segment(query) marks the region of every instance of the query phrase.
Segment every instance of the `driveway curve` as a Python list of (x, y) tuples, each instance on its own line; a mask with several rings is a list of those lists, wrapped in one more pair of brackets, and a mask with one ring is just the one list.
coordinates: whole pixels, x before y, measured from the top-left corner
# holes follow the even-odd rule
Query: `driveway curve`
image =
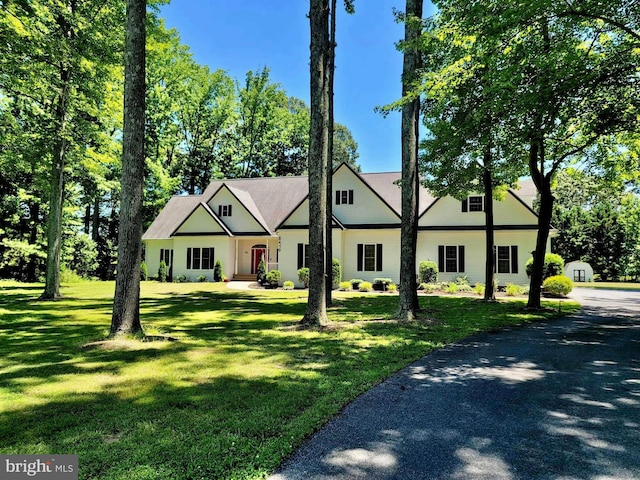
[(270, 478), (274, 480), (315, 479), (514, 479), (601, 480), (640, 479), (640, 292), (576, 289), (572, 296), (584, 305), (581, 313), (568, 318), (470, 337), (466, 341), (433, 352), (358, 398), (311, 438)]

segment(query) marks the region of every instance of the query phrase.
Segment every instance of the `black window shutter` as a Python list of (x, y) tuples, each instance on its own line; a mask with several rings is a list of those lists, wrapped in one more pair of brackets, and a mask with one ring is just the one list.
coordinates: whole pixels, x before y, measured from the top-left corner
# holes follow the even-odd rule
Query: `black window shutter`
[(357, 271), (363, 271), (363, 265), (364, 249), (364, 245), (362, 244), (358, 244), (357, 247)]
[(497, 258), (496, 247), (494, 244), (493, 249), (493, 273), (496, 273), (497, 271)]
[(439, 272), (444, 272), (445, 270), (445, 248), (443, 245), (439, 245), (441, 246), (438, 246), (438, 268)]
[(466, 199), (462, 201), (462, 212), (468, 212), (468, 199)]
[(193, 249), (189, 248), (187, 250), (187, 264), (186, 268), (189, 269), (191, 269), (191, 260), (192, 250)]
[(463, 246), (459, 246), (458, 249), (458, 272), (465, 272), (465, 257), (464, 253), (465, 247)]
[(222, 216), (222, 205), (219, 205), (218, 208), (218, 216)]
[(297, 257), (297, 261), (298, 269), (303, 268), (304, 264), (304, 244), (300, 243), (298, 243)]
[(160, 261), (163, 261), (164, 257), (164, 249), (160, 249)]
[(340, 190), (336, 190), (335, 203), (336, 205), (340, 205)]
[(511, 273), (518, 273), (518, 247), (512, 244), (511, 249)]
[(383, 244), (377, 244), (376, 247), (376, 271), (382, 271), (383, 269), (383, 256), (382, 258), (383, 250)]
[(215, 260), (214, 262), (215, 256), (215, 250), (212, 246), (210, 249), (210, 260), (211, 264), (210, 268), (214, 269)]
[(354, 197), (353, 192), (354, 194), (353, 190), (349, 190), (348, 193), (348, 204), (353, 204), (353, 199)]
[(228, 216), (232, 216), (232, 205), (230, 205), (232, 204), (228, 205)]

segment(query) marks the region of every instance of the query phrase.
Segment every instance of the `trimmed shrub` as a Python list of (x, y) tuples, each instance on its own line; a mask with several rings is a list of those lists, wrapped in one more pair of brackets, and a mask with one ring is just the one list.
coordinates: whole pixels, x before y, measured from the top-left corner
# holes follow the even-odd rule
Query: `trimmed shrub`
[(420, 290), (424, 291), (424, 293), (430, 294), (435, 292), (439, 290), (439, 285), (435, 283), (421, 283), (418, 288)]
[(332, 283), (333, 285), (337, 285), (341, 282), (342, 278), (342, 270), (341, 265), (338, 259), (334, 258), (332, 260)]
[(222, 267), (220, 260), (217, 260), (214, 265), (213, 278), (214, 282), (222, 282), (224, 278), (224, 275)]
[(361, 279), (352, 279), (348, 282), (350, 282), (353, 290), (357, 290), (359, 289), (359, 285), (364, 281)]
[(207, 281), (207, 279), (206, 275), (201, 275), (197, 277), (197, 281), (201, 283)]
[(140, 278), (141, 281), (145, 281), (148, 280), (148, 269), (147, 265), (145, 261), (142, 261), (141, 263)]
[(261, 285), (266, 282), (266, 265), (264, 259), (264, 257), (261, 257), (256, 274), (257, 278), (257, 282)]
[(304, 284), (304, 288), (308, 288), (309, 282), (309, 268), (305, 267), (301, 268), (297, 271), (299, 281)]
[(280, 271), (278, 270), (270, 270), (266, 275), (266, 282), (272, 285), (273, 286), (277, 286), (282, 279), (282, 275)]
[(60, 283), (78, 283), (84, 279), (73, 270), (65, 268), (60, 269)]
[(293, 281), (288, 280), (283, 283), (283, 290), (293, 290), (295, 285)]
[(453, 282), (449, 282), (446, 287), (445, 290), (446, 293), (453, 294), (457, 293), (459, 290), (459, 286), (457, 283)]
[(188, 280), (188, 278), (184, 275), (179, 275), (174, 279), (174, 283), (186, 283)]
[(397, 285), (393, 283), (392, 283), (388, 285), (387, 290), (387, 291), (392, 292), (396, 292), (397, 290)]
[[(547, 253), (545, 256), (545, 260), (543, 270), (543, 280), (550, 277), (555, 276), (563, 276), (565, 263), (563, 259), (559, 254)], [(527, 275), (530, 277), (532, 272), (533, 266), (533, 259), (531, 256), (527, 261), (525, 266)]]
[(388, 285), (394, 282), (391, 278), (375, 278), (373, 284), (373, 286), (374, 290), (381, 291), (386, 291)]
[(480, 296), (484, 296), (485, 291), (485, 287), (486, 288), (484, 283), (476, 282), (474, 286), (474, 290), (476, 294)]
[(516, 284), (508, 283), (505, 288), (505, 292), (507, 296), (518, 296), (522, 295), (524, 290), (521, 286)]
[(437, 263), (429, 260), (420, 262), (419, 267), (419, 283), (436, 283), (438, 280), (438, 267)]
[(462, 286), (466, 285), (468, 286), (469, 284), (468, 277), (464, 275), (460, 276), (455, 277), (454, 282), (458, 285), (462, 285)]
[(351, 282), (347, 281), (341, 281), (339, 285), (339, 290), (344, 291), (350, 291), (352, 290), (352, 286)]
[(360, 282), (358, 289), (361, 292), (370, 292), (372, 289), (372, 284), (369, 282), (364, 281)]
[(167, 275), (168, 271), (166, 263), (162, 260), (159, 265), (158, 272), (158, 281), (161, 282), (166, 282), (167, 280)]
[(543, 286), (544, 290), (550, 294), (555, 296), (559, 296), (563, 297), (570, 293), (573, 288), (573, 283), (571, 279), (563, 275), (556, 275), (548, 278), (544, 281)]

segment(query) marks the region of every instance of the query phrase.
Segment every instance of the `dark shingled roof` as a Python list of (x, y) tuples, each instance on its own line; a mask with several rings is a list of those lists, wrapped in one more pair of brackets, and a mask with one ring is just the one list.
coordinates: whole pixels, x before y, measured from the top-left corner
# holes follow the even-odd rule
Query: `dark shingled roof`
[[(225, 185), (266, 230), (273, 235), (280, 224), (308, 195), (308, 180), (306, 176), (273, 177), (220, 180), (213, 181), (201, 195), (182, 195), (172, 197), (143, 236), (143, 239), (169, 239), (173, 233), (201, 202), (206, 203)], [(369, 173), (359, 174), (363, 181), (386, 202), (397, 214), (401, 216), (401, 189), (398, 183), (401, 177), (400, 172), (387, 172), (385, 173)], [(423, 213), (436, 199), (427, 189), (420, 187), (419, 214)], [(517, 195), (527, 196), (536, 191), (532, 181), (522, 181), (520, 190), (514, 190)]]
[(229, 189), (266, 230), (273, 234), (279, 224), (308, 194), (308, 178), (300, 176), (296, 177), (289, 177), (277, 177), (219, 180), (213, 181), (201, 195), (182, 195), (172, 197), (143, 236), (143, 239), (162, 239), (169, 238), (174, 231), (186, 218), (200, 202), (207, 203), (225, 184)]

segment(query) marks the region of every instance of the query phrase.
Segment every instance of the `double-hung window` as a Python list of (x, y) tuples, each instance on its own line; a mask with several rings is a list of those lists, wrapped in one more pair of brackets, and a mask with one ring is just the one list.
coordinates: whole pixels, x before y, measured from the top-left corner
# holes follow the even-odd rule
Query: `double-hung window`
[(350, 204), (354, 204), (354, 190), (336, 190), (335, 201), (335, 205)]
[(383, 244), (357, 244), (357, 271), (383, 271)]
[(309, 244), (298, 243), (298, 247), (297, 260), (298, 269), (303, 268), (309, 268)]
[(481, 195), (477, 196), (470, 196), (466, 199), (462, 201), (462, 212), (480, 212), (484, 211), (484, 196)]
[(214, 248), (207, 247), (203, 248), (187, 248), (187, 263), (186, 268), (190, 270), (211, 270), (214, 266)]
[(220, 217), (225, 216), (232, 216), (232, 205), (228, 204), (230, 205), (219, 205), (218, 210), (218, 214)]
[(515, 244), (511, 246), (496, 246), (494, 250), (496, 254), (494, 258), (495, 266), (495, 271), (498, 273), (518, 273), (518, 248)]
[(440, 245), (438, 248), (438, 260), (439, 272), (445, 272), (460, 273), (465, 271), (465, 247), (461, 245)]

